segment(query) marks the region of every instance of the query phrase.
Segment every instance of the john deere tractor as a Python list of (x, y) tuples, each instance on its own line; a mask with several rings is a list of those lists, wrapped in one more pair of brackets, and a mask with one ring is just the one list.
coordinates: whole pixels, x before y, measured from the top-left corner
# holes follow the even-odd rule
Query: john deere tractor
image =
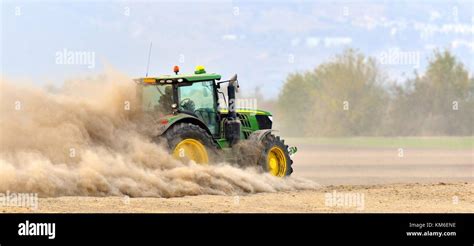
[[(272, 128), (272, 117), (271, 113), (261, 110), (252, 109), (236, 108), (236, 93), (239, 87), (237, 75), (226, 81), (221, 81), (221, 75), (213, 73), (206, 73), (204, 67), (198, 66), (193, 74), (179, 74), (179, 67), (174, 66), (174, 74), (154, 77), (148, 77), (136, 79), (137, 85), (137, 94), (144, 112), (159, 112), (157, 123), (157, 138), (165, 141), (172, 155), (176, 158), (184, 161), (192, 160), (200, 164), (206, 164), (221, 156), (226, 156), (225, 160), (233, 160), (232, 156), (238, 155), (233, 148), (243, 141), (250, 149), (257, 150), (259, 154), (254, 164), (260, 166), (262, 170), (275, 176), (282, 177), (289, 176), (293, 170), (289, 151), (295, 152), (296, 148), (289, 148), (280, 137), (274, 135)], [(221, 88), (222, 84), (227, 84), (227, 100)], [(226, 105), (220, 105), (219, 98), (223, 98)], [(238, 153), (239, 156), (247, 153)]]

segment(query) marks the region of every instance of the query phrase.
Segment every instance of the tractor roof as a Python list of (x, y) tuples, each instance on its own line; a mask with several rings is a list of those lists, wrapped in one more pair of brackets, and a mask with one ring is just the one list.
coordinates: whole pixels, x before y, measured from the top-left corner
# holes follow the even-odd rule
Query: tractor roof
[(210, 80), (219, 80), (221, 79), (221, 75), (213, 73), (202, 73), (200, 74), (188, 74), (166, 75), (162, 75), (154, 77), (149, 77), (136, 79), (135, 81), (139, 82), (140, 83), (151, 84), (160, 83), (158, 84), (165, 83), (189, 82), (194, 82)]

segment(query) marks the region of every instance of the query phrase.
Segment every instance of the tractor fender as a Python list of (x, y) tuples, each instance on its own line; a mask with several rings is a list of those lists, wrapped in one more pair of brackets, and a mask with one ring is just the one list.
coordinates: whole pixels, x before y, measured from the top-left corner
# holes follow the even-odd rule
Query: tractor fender
[(248, 139), (252, 141), (260, 142), (264, 137), (272, 132), (277, 131), (275, 130), (269, 129), (266, 129), (262, 130), (258, 130), (253, 132), (249, 135)]
[[(252, 141), (261, 142), (263, 138), (272, 132), (277, 131), (275, 130), (270, 129), (266, 129), (264, 130), (258, 130), (251, 133), (248, 139)], [(297, 151), (297, 147), (295, 146), (287, 146), (288, 148), (289, 154), (290, 156), (294, 155)]]
[(169, 129), (176, 124), (183, 123), (191, 123), (199, 126), (205, 130), (208, 134), (212, 135), (210, 131), (204, 122), (203, 122), (198, 118), (188, 114), (181, 113), (177, 115), (169, 118), (164, 118), (160, 120), (159, 121), (157, 129), (157, 136), (161, 136), (162, 135)]

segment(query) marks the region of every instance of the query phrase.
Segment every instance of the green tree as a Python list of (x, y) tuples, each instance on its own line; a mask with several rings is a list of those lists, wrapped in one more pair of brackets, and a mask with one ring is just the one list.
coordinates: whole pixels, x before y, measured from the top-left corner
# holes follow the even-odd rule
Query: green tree
[(303, 136), (307, 134), (305, 130), (307, 125), (310, 124), (311, 118), (309, 114), (312, 110), (313, 106), (313, 99), (315, 95), (316, 89), (318, 83), (313, 72), (307, 72), (303, 74), (297, 73), (289, 75), (277, 100), (277, 114), (275, 118), (277, 123), (280, 124), (280, 128), (288, 134), (292, 136)]
[(391, 128), (400, 135), (461, 135), (472, 134), (473, 101), (472, 96), (473, 79), (469, 77), (468, 71), (464, 67), (449, 51), (435, 51), (434, 55), (429, 61), (425, 74), (421, 75), (415, 73), (415, 78), (407, 81), (404, 86), (399, 86), (395, 89), (397, 92), (391, 106), (390, 115), (392, 122)]
[(283, 129), (289, 134), (311, 136), (345, 136), (372, 135), (376, 133), (385, 112), (386, 102), (386, 93), (382, 86), (385, 79), (373, 58), (367, 58), (359, 52), (350, 49), (335, 57), (333, 61), (322, 64), (313, 71), (302, 74), (293, 74), (289, 76), (278, 99), (278, 108), (283, 117), (282, 122)]

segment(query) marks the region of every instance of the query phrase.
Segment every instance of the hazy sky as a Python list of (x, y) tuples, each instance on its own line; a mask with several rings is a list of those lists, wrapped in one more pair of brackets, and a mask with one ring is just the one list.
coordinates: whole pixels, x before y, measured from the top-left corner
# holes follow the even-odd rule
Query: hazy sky
[[(241, 86), (250, 90), (260, 85), (270, 98), (277, 96), (285, 78), (291, 72), (312, 69), (349, 47), (357, 49), (378, 59), (382, 68), (393, 78), (401, 81), (417, 68), (422, 72), (426, 65), (426, 58), (432, 54), (434, 48), (447, 48), (454, 52), (472, 73), (474, 65), (474, 1), (261, 1), (71, 1), (2, 1), (1, 8), (1, 74), (11, 78), (28, 78), (41, 85), (49, 83), (60, 84), (65, 79), (83, 75), (101, 73), (104, 63), (108, 63), (132, 77), (145, 76), (149, 43), (153, 41), (150, 74), (170, 74), (174, 65), (180, 65), (182, 72), (193, 72), (195, 65), (204, 65), (208, 72), (219, 72), (226, 78), (238, 72)], [(75, 52), (70, 61), (74, 64), (68, 64), (67, 52)]]

